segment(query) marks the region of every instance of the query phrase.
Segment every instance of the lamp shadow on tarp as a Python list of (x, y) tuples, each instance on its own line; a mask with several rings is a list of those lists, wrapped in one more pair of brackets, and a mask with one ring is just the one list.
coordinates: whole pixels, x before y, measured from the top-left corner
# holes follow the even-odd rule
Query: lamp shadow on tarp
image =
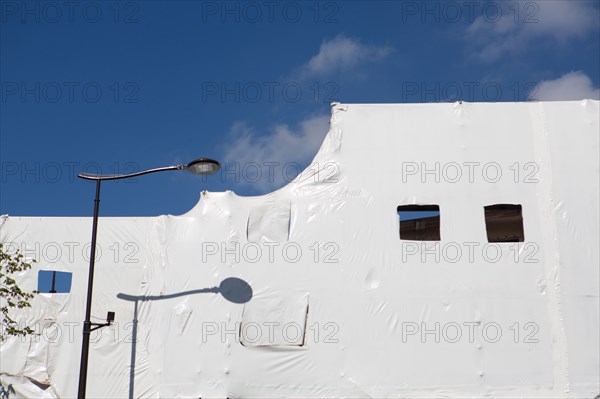
[(245, 281), (241, 279), (232, 277), (224, 279), (217, 287), (198, 289), (162, 295), (133, 295), (122, 293), (117, 294), (117, 298), (128, 301), (134, 302), (134, 313), (132, 339), (132, 346), (130, 364), (130, 372), (129, 399), (134, 398), (134, 386), (137, 340), (138, 314), (138, 302), (165, 300), (191, 295), (208, 293), (221, 294), (224, 298), (230, 302), (238, 304), (243, 304), (250, 301), (253, 295), (252, 287)]

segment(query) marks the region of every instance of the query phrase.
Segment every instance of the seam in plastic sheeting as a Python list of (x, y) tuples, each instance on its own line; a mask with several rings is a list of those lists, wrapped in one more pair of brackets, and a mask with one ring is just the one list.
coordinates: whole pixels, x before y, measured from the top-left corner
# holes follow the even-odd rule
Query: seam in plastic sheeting
[(543, 226), (542, 231), (545, 236), (544, 255), (544, 264), (546, 272), (545, 280), (552, 283), (552, 288), (546, 291), (549, 293), (548, 303), (550, 317), (554, 326), (553, 330), (555, 334), (555, 345), (553, 345), (554, 371), (554, 383), (563, 388), (563, 396), (567, 396), (570, 390), (569, 383), (568, 352), (567, 341), (563, 320), (561, 305), (560, 254), (558, 250), (558, 238), (556, 222), (555, 203), (553, 195), (551, 155), (549, 137), (547, 132), (544, 103), (530, 104), (530, 112), (533, 125), (534, 147), (536, 158), (541, 166), (540, 171), (544, 172), (541, 176), (543, 180), (539, 186), (541, 192), (538, 198), (538, 204), (544, 216), (540, 219)]
[[(240, 342), (243, 346), (258, 347), (280, 346), (285, 347), (304, 347), (306, 343), (307, 324), (309, 307), (309, 294), (305, 292), (282, 292), (278, 290), (271, 290), (255, 297), (252, 301), (244, 305), (240, 327)], [(251, 326), (256, 326), (258, 333), (256, 337), (249, 337)]]
[(251, 208), (248, 218), (247, 227), (247, 240), (252, 243), (263, 244), (266, 242), (284, 242), (289, 240), (290, 233), (291, 205), (289, 201), (281, 201), (277, 202), (273, 202)]

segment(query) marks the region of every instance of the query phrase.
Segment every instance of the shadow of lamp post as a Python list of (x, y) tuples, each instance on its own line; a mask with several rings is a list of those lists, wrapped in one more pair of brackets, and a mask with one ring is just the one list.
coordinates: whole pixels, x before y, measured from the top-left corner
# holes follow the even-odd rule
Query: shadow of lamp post
[(191, 295), (209, 293), (220, 294), (231, 303), (242, 304), (249, 302), (253, 296), (253, 291), (251, 286), (245, 281), (241, 279), (233, 277), (229, 277), (222, 281), (218, 287), (198, 289), (169, 294), (155, 295), (133, 295), (122, 293), (117, 294), (117, 298), (128, 301), (134, 302), (131, 347), (129, 384), (129, 399), (134, 399), (135, 372), (137, 345), (138, 340), (137, 336), (138, 326), (138, 302), (165, 300)]
[(130, 174), (110, 175), (99, 175), (82, 173), (77, 176), (83, 179), (96, 181), (96, 191), (95, 195), (89, 269), (85, 319), (83, 327), (83, 338), (79, 378), (78, 399), (84, 399), (86, 395), (86, 389), (90, 336), (91, 331), (110, 325), (114, 319), (114, 312), (108, 312), (106, 323), (91, 323), (90, 319), (91, 315), (91, 309), (95, 256), (96, 242), (98, 221), (101, 181), (106, 180), (115, 180), (131, 178), (143, 175), (148, 174), (166, 171), (185, 170), (193, 174), (200, 175), (212, 174), (216, 172), (220, 169), (220, 165), (217, 161), (207, 158), (199, 158), (186, 165), (178, 165), (151, 169)]

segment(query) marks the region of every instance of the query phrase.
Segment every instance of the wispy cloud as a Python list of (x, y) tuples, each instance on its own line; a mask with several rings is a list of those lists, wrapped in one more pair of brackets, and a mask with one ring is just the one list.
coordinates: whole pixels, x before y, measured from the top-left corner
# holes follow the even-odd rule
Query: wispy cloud
[[(307, 165), (317, 152), (329, 128), (329, 115), (317, 115), (308, 117), (293, 127), (286, 124), (279, 124), (271, 127), (265, 132), (258, 131), (244, 122), (237, 122), (232, 125), (229, 133), (234, 141), (225, 149), (224, 158), (226, 165), (230, 170), (237, 167), (241, 172), (242, 178), (240, 183), (247, 185), (253, 185), (258, 189), (264, 191), (281, 186), (294, 178), (299, 169)], [(245, 168), (251, 169), (252, 177), (244, 178), (244, 172)], [(256, 177), (257, 169), (262, 176)]]
[(557, 1), (541, 1), (522, 3), (502, 2), (498, 3), (501, 7), (501, 16), (492, 18), (480, 16), (466, 29), (466, 39), (473, 44), (475, 55), (481, 60), (487, 62), (494, 62), (502, 57), (524, 53), (537, 40), (548, 39), (559, 45), (564, 45), (575, 39), (581, 39), (598, 32), (600, 24), (599, 20), (600, 16), (599, 11), (592, 2), (556, 0)]
[(578, 71), (566, 73), (558, 79), (544, 81), (540, 82), (529, 95), (529, 99), (550, 101), (592, 99), (600, 100), (600, 88), (595, 88), (590, 78), (585, 73)]
[(323, 41), (317, 54), (313, 56), (310, 60), (299, 68), (298, 75), (302, 78), (306, 78), (323, 76), (340, 71), (347, 71), (355, 68), (363, 64), (380, 61), (384, 59), (393, 52), (393, 48), (386, 46), (378, 46), (365, 44), (356, 39), (350, 38), (340, 34), (332, 39)]

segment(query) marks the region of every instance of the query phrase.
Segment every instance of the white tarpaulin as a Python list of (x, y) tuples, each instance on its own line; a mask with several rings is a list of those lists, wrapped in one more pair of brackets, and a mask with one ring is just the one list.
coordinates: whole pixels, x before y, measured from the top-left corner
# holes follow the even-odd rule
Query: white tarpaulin
[[(92, 313), (94, 322), (103, 322), (108, 310), (116, 313), (115, 324), (92, 333), (87, 386), (88, 397), (218, 398), (251, 397), (580, 397), (593, 398), (600, 393), (599, 336), (599, 101), (564, 102), (417, 104), (333, 104), (330, 129), (312, 165), (282, 189), (260, 197), (241, 197), (232, 192), (202, 194), (197, 206), (181, 216), (100, 218)], [(76, 397), (87, 285), (89, 242), (92, 217), (9, 217), (1, 219), (0, 239), (8, 250), (21, 249), (28, 259), (37, 258), (33, 270), (18, 277), (22, 288), (37, 289), (39, 269), (73, 273), (70, 293), (39, 294), (31, 307), (13, 315), (35, 326), (37, 335), (9, 339), (1, 346), (0, 382), (18, 397)], [(430, 224), (440, 239), (400, 239), (399, 205), (439, 206), (438, 224)], [(522, 238), (491, 243), (486, 208), (498, 204), (520, 205)], [(411, 227), (420, 232), (424, 224), (415, 223)]]

